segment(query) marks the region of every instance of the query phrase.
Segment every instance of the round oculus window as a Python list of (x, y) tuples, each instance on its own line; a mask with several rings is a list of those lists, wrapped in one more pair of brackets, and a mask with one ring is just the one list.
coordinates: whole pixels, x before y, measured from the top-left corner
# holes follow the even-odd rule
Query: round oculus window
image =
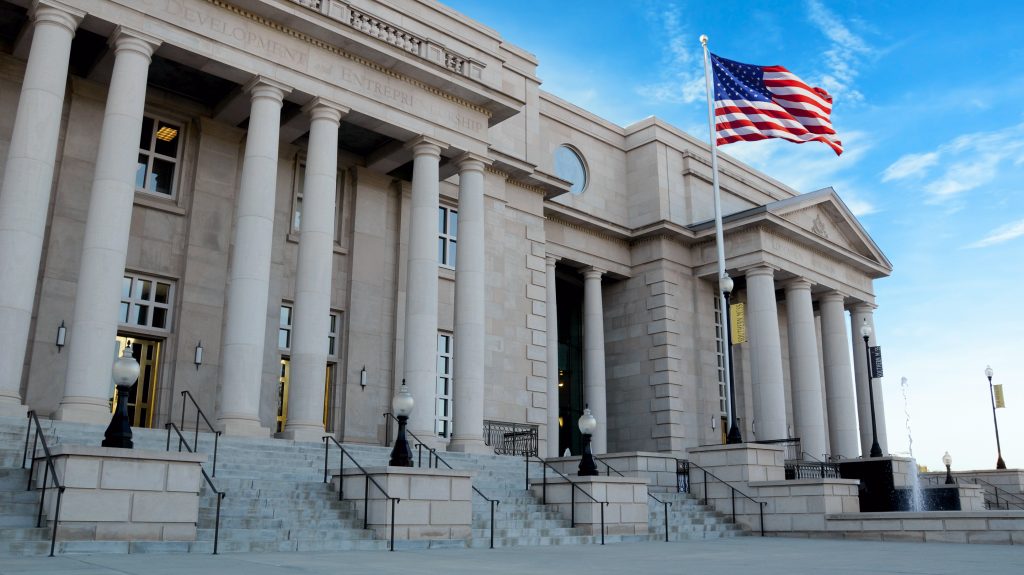
[(582, 158), (575, 150), (565, 145), (557, 147), (554, 155), (555, 165), (555, 173), (558, 177), (567, 181), (572, 182), (570, 192), (575, 195), (581, 194), (586, 188), (588, 181), (588, 176), (586, 168)]

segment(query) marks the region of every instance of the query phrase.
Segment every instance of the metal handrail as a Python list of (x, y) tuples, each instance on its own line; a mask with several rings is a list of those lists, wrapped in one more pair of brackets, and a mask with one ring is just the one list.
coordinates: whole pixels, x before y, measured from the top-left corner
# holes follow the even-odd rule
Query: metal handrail
[(801, 456), (799, 460), (786, 462), (785, 467), (786, 479), (802, 479), (806, 474), (802, 471), (814, 469), (816, 477), (821, 479), (830, 478), (840, 478), (841, 475), (838, 463), (827, 462), (817, 459), (812, 455), (805, 451), (801, 451)]
[(736, 523), (736, 509), (735, 498), (737, 493), (759, 506), (760, 524), (760, 531), (762, 538), (765, 534), (764, 527), (764, 507), (766, 503), (755, 499), (715, 475), (706, 469), (688, 460), (677, 460), (677, 469), (681, 466), (687, 479), (685, 487), (685, 492), (690, 493), (689, 467), (696, 467), (704, 472), (704, 486), (702, 504), (707, 505), (707, 488), (709, 476), (731, 489), (731, 508), (732, 522)]
[[(422, 462), (421, 457), (422, 453), (421, 448), (426, 447), (428, 451), (428, 468), (437, 468), (436, 461), (443, 463), (450, 471), (455, 469), (437, 453), (437, 450), (424, 443), (412, 432), (407, 429), (406, 432), (416, 441), (417, 455), (417, 466), (422, 467)], [(490, 504), (490, 548), (493, 549), (494, 545), (495, 506), (500, 504), (500, 500), (489, 498), (475, 486), (471, 485), (471, 489)], [(397, 422), (397, 418), (392, 413), (384, 413), (383, 416), (389, 416)]]
[(991, 483), (976, 477), (966, 477), (967, 480), (977, 485), (979, 484), (990, 487), (994, 490), (995, 504), (998, 510), (1000, 507), (1000, 492), (1004, 493), (1002, 503), (1008, 511), (1011, 505), (1019, 509), (1024, 509), (1024, 499)]
[(37, 516), (37, 528), (42, 528), (42, 517), (47, 487), (47, 477), (52, 478), (54, 488), (58, 491), (51, 536), (50, 557), (54, 556), (56, 536), (59, 520), (62, 497), (66, 487), (61, 484), (57, 476), (54, 463), (36, 414), (34, 410), (27, 413), (28, 421), (22, 467), (24, 469), (28, 455), (28, 448), (33, 422), (35, 426), (35, 435), (32, 441), (32, 457), (29, 469), (27, 491), (31, 491), (36, 462), (37, 445), (42, 444), (46, 468), (43, 473), (43, 480)]
[(366, 479), (364, 491), (364, 530), (368, 528), (368, 521), (369, 507), (368, 500), (370, 483), (372, 482), (383, 495), (391, 503), (391, 524), (389, 544), (389, 551), (394, 551), (395, 511), (395, 505), (402, 500), (396, 497), (391, 497), (386, 491), (354, 458), (332, 435), (324, 435), (323, 439), (325, 447), (324, 483), (328, 483), (328, 467), (330, 442), (334, 443), (339, 449), (341, 453), (339, 459), (339, 484), (338, 489), (340, 501), (344, 499), (344, 456), (348, 457)]
[[(648, 491), (647, 493), (648, 497), (661, 504), (664, 506), (665, 524), (665, 541), (669, 543), (669, 520), (668, 507), (672, 505), (672, 502), (663, 501)], [(613, 467), (605, 461), (599, 458), (595, 457), (595, 460), (605, 465), (606, 467), (606, 476), (610, 476), (610, 474), (613, 470), (619, 477), (626, 477), (623, 473)]]
[(214, 446), (211, 476), (216, 477), (217, 456), (218, 450), (219, 438), (222, 432), (215, 429), (199, 406), (192, 394), (186, 389), (181, 392), (182, 398), (181, 429), (184, 429), (185, 413), (186, 404), (184, 400), (187, 397), (195, 407), (197, 412), (195, 430), (194, 443), (198, 451), (199, 429), (199, 424), (200, 418), (204, 421), (209, 429), (214, 435)]
[[(216, 508), (214, 545), (212, 554), (218, 554), (219, 532), (219, 528), (221, 509), (221, 503), (227, 494), (217, 489), (211, 478), (200, 464), (200, 470), (205, 481), (216, 496), (217, 503)], [(179, 438), (178, 450), (180, 453), (182, 445), (190, 453), (196, 453), (184, 437), (180, 429), (172, 422), (167, 422), (164, 427), (167, 429), (166, 450), (170, 451), (171, 430), (173, 429)]]
[[(608, 506), (608, 502), (603, 502), (598, 500), (584, 490), (556, 468), (541, 458), (536, 456), (536, 460), (542, 464), (542, 504), (546, 505), (546, 470), (550, 468), (570, 484), (571, 502), (571, 527), (575, 528), (576, 524), (575, 519), (575, 505), (576, 499), (575, 494), (577, 489), (595, 503), (599, 504), (601, 521), (601, 545), (605, 545), (605, 531), (604, 508)], [(529, 490), (529, 467), (532, 456), (528, 454), (525, 455), (526, 471), (526, 489)]]

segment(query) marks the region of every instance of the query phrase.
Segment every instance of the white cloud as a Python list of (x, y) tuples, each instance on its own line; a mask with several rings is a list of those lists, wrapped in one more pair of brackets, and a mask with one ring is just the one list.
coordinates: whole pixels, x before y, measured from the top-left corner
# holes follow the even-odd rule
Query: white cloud
[(884, 170), (882, 182), (922, 175), (925, 170), (935, 165), (939, 159), (939, 154), (935, 152), (920, 154), (908, 154), (901, 157)]
[[(1000, 176), (1000, 166), (1007, 162), (1020, 166), (1024, 152), (1024, 123), (991, 132), (978, 132), (959, 136), (930, 152), (905, 155), (892, 164), (883, 172), (882, 181), (905, 179), (914, 182), (925, 179), (919, 184), (934, 202), (945, 202), (964, 193), (988, 185)], [(928, 168), (943, 166), (938, 174)]]
[(967, 246), (969, 248), (984, 248), (1002, 243), (1024, 236), (1024, 219), (1006, 224), (994, 230), (988, 235), (982, 239)]
[(861, 101), (865, 98), (854, 86), (861, 60), (865, 56), (872, 54), (873, 50), (866, 42), (817, 0), (809, 0), (808, 5), (809, 20), (830, 40), (830, 46), (824, 53), (829, 71), (820, 77), (821, 86), (835, 96), (841, 96), (851, 101)]
[(664, 35), (669, 38), (663, 56), (663, 67), (662, 80), (656, 83), (636, 87), (636, 93), (651, 102), (665, 104), (688, 104), (706, 98), (706, 87), (703, 69), (703, 51), (697, 48), (697, 35), (685, 29), (682, 24), (679, 6), (670, 3), (661, 12), (652, 15), (649, 19), (661, 23)]

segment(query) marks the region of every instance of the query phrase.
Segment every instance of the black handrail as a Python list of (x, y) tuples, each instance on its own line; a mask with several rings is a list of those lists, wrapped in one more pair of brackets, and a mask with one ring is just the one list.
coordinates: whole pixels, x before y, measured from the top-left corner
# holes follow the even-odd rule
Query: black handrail
[(391, 504), (391, 524), (389, 546), (389, 551), (394, 551), (395, 511), (395, 505), (400, 502), (401, 498), (391, 497), (385, 490), (353, 457), (333, 436), (325, 435), (323, 439), (325, 447), (324, 483), (328, 483), (328, 467), (330, 442), (334, 443), (340, 450), (339, 463), (339, 501), (344, 500), (344, 457), (347, 456), (366, 478), (364, 490), (364, 530), (368, 529), (369, 499), (369, 485), (371, 481)]
[[(668, 507), (672, 505), (672, 502), (663, 501), (648, 491), (647, 494), (650, 498), (664, 506), (665, 524), (665, 541), (669, 543), (669, 520)], [(595, 460), (605, 465), (606, 467), (606, 476), (609, 476), (613, 470), (619, 477), (625, 477), (625, 475), (600, 458), (595, 457)]]
[(188, 398), (195, 407), (197, 412), (195, 430), (194, 443), (198, 451), (199, 427), (200, 418), (204, 421), (209, 429), (214, 435), (214, 446), (211, 476), (216, 477), (216, 472), (218, 448), (219, 438), (222, 432), (215, 429), (203, 412), (194, 398), (188, 390), (181, 391), (182, 398), (181, 429), (184, 429), (185, 413), (186, 404), (184, 400)]
[[(200, 464), (200, 470), (205, 481), (216, 496), (215, 536), (213, 550), (214, 555), (218, 554), (219, 532), (219, 528), (221, 509), (221, 502), (225, 498), (226, 494), (216, 488), (211, 478)], [(189, 453), (196, 453), (182, 434), (180, 429), (172, 422), (168, 422), (164, 427), (167, 429), (166, 450), (170, 451), (171, 430), (173, 429), (179, 438), (178, 451), (180, 452), (183, 445)]]
[[(426, 447), (428, 451), (428, 468), (437, 468), (437, 461), (442, 462), (450, 471), (455, 469), (437, 453), (437, 450), (422, 442), (412, 431), (405, 430), (416, 441), (417, 455), (417, 466), (422, 468), (422, 448)], [(471, 483), (471, 489), (490, 504), (490, 548), (494, 549), (494, 528), (495, 522), (494, 518), (496, 505), (500, 505), (500, 500), (494, 499), (490, 499)], [(392, 418), (397, 422), (397, 418), (392, 413), (384, 413), (384, 417), (389, 417), (389, 424)]]
[[(977, 485), (981, 485), (993, 488), (993, 493), (995, 500), (996, 509), (1000, 509), (1002, 505), (1008, 511), (1011, 505), (1019, 509), (1024, 509), (1024, 500), (1012, 493), (1002, 489), (991, 483), (976, 477), (966, 477), (967, 480)], [(1000, 504), (1000, 492), (1003, 492), (1003, 502)], [(985, 489), (986, 493), (989, 490)]]
[(704, 472), (703, 493), (702, 504), (707, 505), (707, 488), (709, 476), (731, 489), (731, 508), (732, 522), (736, 524), (736, 511), (735, 498), (737, 493), (759, 506), (760, 524), (760, 531), (762, 538), (765, 534), (764, 527), (764, 510), (765, 502), (759, 501), (744, 493), (729, 483), (723, 480), (704, 468), (688, 460), (677, 460), (677, 473), (685, 474), (684, 492), (691, 493), (689, 477), (690, 473), (689, 467), (696, 467)]
[[(570, 494), (571, 492), (571, 527), (575, 528), (576, 524), (575, 519), (575, 505), (576, 499), (575, 494), (577, 489), (595, 503), (599, 504), (601, 521), (601, 545), (605, 545), (605, 531), (604, 508), (608, 506), (608, 502), (603, 502), (598, 500), (584, 490), (556, 468), (542, 458), (536, 457), (535, 459), (542, 464), (542, 504), (546, 505), (546, 471), (549, 467), (571, 485)], [(526, 471), (526, 489), (530, 490), (529, 475), (529, 467), (532, 456), (528, 454), (525, 455)]]
[(31, 490), (34, 475), (37, 449), (38, 444), (42, 444), (46, 467), (43, 473), (43, 480), (37, 516), (37, 528), (42, 528), (42, 517), (46, 494), (48, 477), (53, 479), (53, 488), (58, 490), (52, 530), (49, 556), (54, 557), (56, 536), (59, 520), (62, 498), (65, 488), (58, 479), (52, 457), (35, 411), (28, 411), (28, 421), (22, 467), (24, 469), (28, 455), (28, 446), (33, 424), (35, 424), (35, 435), (32, 440), (32, 457), (29, 469), (27, 490)]
[(787, 461), (785, 465), (785, 477), (787, 480), (794, 479), (817, 478), (841, 478), (839, 464), (822, 461), (803, 450), (799, 461)]

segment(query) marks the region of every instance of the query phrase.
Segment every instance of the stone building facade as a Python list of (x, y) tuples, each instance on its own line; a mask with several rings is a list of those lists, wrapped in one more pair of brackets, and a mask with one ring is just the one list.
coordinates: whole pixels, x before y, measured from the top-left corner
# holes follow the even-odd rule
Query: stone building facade
[[(130, 343), (143, 371), (130, 399), (135, 425), (158, 427), (181, 412), (186, 390), (226, 433), (317, 440), (326, 430), (345, 442), (382, 443), (392, 396), (404, 379), (416, 400), (410, 430), (451, 450), (488, 451), (490, 427), (536, 431), (543, 455), (580, 449), (575, 423), (585, 405), (597, 415), (596, 451), (673, 451), (722, 442), (726, 404), (708, 145), (655, 118), (622, 128), (541, 90), (536, 59), (495, 31), (430, 0), (2, 0), (0, 4), (0, 142), (3, 176), (0, 212), (0, 414), (23, 414), (27, 408), (67, 421), (102, 422), (109, 419), (113, 388), (109, 371), (117, 349)], [(872, 443), (861, 324), (873, 324), (873, 281), (891, 273), (891, 265), (833, 189), (798, 192), (726, 156), (721, 160), (726, 266), (737, 285), (731, 301), (744, 306), (746, 339), (733, 344), (738, 413), (745, 440), (799, 437), (807, 454), (858, 457)], [(880, 441), (885, 448), (884, 409), (876, 393)]]

